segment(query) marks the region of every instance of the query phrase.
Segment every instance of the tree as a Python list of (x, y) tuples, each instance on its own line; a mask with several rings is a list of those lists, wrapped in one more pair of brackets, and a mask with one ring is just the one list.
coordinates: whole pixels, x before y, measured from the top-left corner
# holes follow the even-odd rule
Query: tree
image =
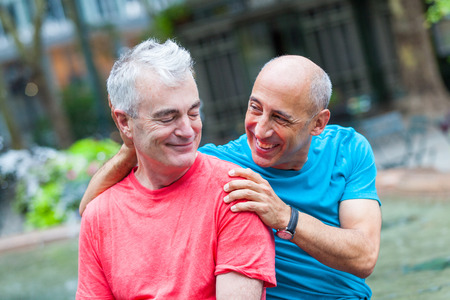
[(435, 54), (432, 46), (430, 34), (425, 21), (425, 9), (423, 0), (389, 0), (389, 4), (393, 22), (393, 31), (399, 62), (400, 73), (405, 91), (405, 96), (400, 102), (400, 107), (407, 115), (418, 114), (424, 114), (433, 117), (442, 115), (450, 110), (450, 105), (449, 96), (439, 71)]
[(162, 41), (174, 37), (176, 24), (182, 22), (189, 17), (189, 13), (185, 4), (185, 3), (173, 0), (157, 1), (150, 2), (146, 0), (140, 0), (142, 6), (147, 15), (148, 20), (150, 21), (150, 25), (148, 29), (145, 33), (146, 36), (152, 36), (161, 40)]
[(88, 29), (84, 21), (82, 8), (79, 0), (64, 0), (64, 4), (74, 24), (79, 44), (80, 44), (85, 62), (88, 72), (88, 76), (91, 89), (94, 95), (96, 107), (96, 111), (98, 122), (98, 126), (97, 130), (104, 135), (106, 135), (108, 125), (107, 102), (107, 97), (106, 88), (98, 72), (94, 62), (93, 55), (89, 39)]
[(24, 143), (22, 135), (20, 132), (19, 127), (11, 112), (9, 107), (7, 104), (7, 91), (6, 87), (4, 83), (3, 71), (0, 66), (0, 110), (4, 119), (11, 138), (11, 149), (20, 149), (24, 148), (25, 143)]
[(428, 23), (433, 24), (439, 22), (440, 20), (446, 16), (450, 15), (450, 0), (425, 0), (425, 2), (429, 5), (426, 12), (426, 18)]
[(0, 7), (0, 20), (3, 26), (12, 37), (17, 51), (19, 60), (31, 70), (31, 76), (30, 80), (36, 84), (39, 89), (38, 98), (45, 111), (55, 133), (57, 145), (62, 148), (66, 148), (72, 144), (73, 140), (69, 122), (65, 112), (62, 108), (61, 101), (57, 98), (47, 77), (45, 72), (44, 61), (44, 53), (41, 28), (46, 14), (46, 0), (35, 0), (35, 9), (33, 13), (33, 22), (34, 30), (31, 44), (27, 45), (20, 40), (18, 31), (8, 10), (4, 7)]

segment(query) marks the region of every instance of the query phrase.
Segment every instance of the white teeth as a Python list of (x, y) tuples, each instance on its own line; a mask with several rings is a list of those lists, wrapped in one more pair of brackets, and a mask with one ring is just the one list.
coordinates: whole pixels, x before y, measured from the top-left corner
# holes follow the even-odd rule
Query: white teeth
[(257, 141), (258, 147), (262, 148), (263, 149), (270, 149), (275, 147), (277, 145), (275, 144), (267, 144), (261, 143), (258, 139)]

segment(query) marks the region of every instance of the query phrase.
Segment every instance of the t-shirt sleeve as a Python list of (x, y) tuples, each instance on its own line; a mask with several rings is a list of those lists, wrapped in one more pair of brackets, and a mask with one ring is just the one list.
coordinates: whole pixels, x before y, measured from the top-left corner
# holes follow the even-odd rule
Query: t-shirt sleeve
[(219, 214), (217, 250), (217, 260), (216, 264), (215, 275), (223, 274), (232, 271), (242, 274), (248, 277), (264, 281), (266, 287), (272, 287), (276, 286), (275, 271), (275, 250), (273, 232), (267, 227), (266, 227), (255, 213), (247, 212), (234, 213), (230, 211), (231, 205), (226, 204), (222, 204)]
[(87, 299), (114, 299), (101, 265), (98, 252), (97, 241), (98, 234), (94, 234), (92, 226), (93, 220), (93, 215), (92, 207), (88, 207), (83, 215), (80, 231), (79, 240), (78, 276), (78, 287), (76, 295), (76, 300)]
[(375, 184), (376, 180), (377, 169), (376, 168), (374, 155), (368, 140), (356, 132), (356, 135), (349, 144), (348, 154), (349, 156), (348, 161), (351, 162), (348, 166), (347, 173), (348, 171), (345, 190), (341, 199), (343, 200), (356, 199), (369, 199), (376, 200), (380, 203), (379, 197), (378, 197)]

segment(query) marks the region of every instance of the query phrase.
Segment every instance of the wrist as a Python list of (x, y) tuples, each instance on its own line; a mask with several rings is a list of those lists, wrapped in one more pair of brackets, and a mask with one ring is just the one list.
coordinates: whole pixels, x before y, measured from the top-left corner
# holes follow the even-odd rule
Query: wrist
[(281, 229), (285, 229), (288, 225), (291, 218), (291, 215), (292, 209), (290, 205), (285, 205), (285, 208), (283, 213), (282, 216), (281, 220), (280, 225), (278, 228), (274, 228), (278, 230)]
[(276, 233), (279, 238), (287, 240), (291, 240), (294, 237), (298, 222), (299, 217), (299, 213), (298, 210), (293, 207), (290, 207), (291, 211), (290, 212), (290, 216), (289, 221), (286, 227), (278, 229)]
[(135, 166), (137, 163), (136, 151), (134, 147), (129, 146), (124, 143), (119, 150), (117, 154), (118, 164), (121, 165), (130, 166), (131, 168)]

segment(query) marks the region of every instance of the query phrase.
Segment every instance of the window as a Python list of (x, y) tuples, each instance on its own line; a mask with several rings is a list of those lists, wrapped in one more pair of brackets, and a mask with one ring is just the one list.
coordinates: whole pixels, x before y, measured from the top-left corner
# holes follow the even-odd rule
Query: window
[(116, 1), (100, 0), (96, 0), (95, 2), (96, 4), (98, 13), (101, 19), (106, 20), (111, 20), (111, 19), (116, 17), (119, 15)]
[(61, 0), (47, 0), (47, 19), (53, 21), (62, 21), (66, 19), (65, 13), (62, 5)]

